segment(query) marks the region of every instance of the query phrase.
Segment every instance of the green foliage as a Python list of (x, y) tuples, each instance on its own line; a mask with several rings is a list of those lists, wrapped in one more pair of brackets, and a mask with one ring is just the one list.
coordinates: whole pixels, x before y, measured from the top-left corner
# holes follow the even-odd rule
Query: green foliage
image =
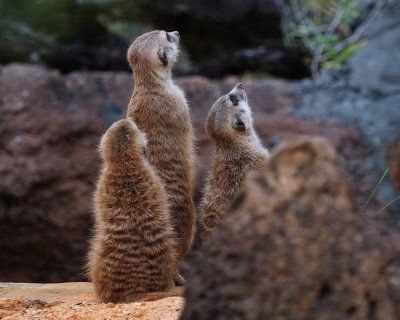
[(62, 28), (66, 27), (64, 10), (65, 1), (50, 1), (45, 5), (43, 5), (43, 0), (24, 1), (24, 0), (7, 1), (0, 2), (0, 51), (2, 56), (2, 60), (12, 59), (16, 57), (20, 59), (32, 53), (43, 54), (50, 48), (54, 46), (55, 40), (60, 29), (59, 24)]
[(291, 5), (289, 12), (286, 17), (285, 36), (286, 43), (290, 45), (298, 45), (307, 47), (313, 56), (312, 68), (313, 74), (317, 75), (319, 66), (330, 67), (338, 69), (344, 62), (362, 46), (362, 42), (350, 43), (348, 45), (340, 46), (352, 33), (352, 28), (356, 20), (360, 18), (361, 10), (358, 0), (290, 0)]
[(107, 32), (114, 33), (129, 40), (141, 33), (146, 26), (136, 19), (141, 16), (139, 1), (107, 0), (0, 0), (0, 63), (5, 63), (13, 61), (42, 62), (57, 58), (57, 50), (64, 45), (79, 40), (85, 34)]
[(352, 44), (349, 45), (342, 50), (337, 53), (335, 51), (331, 50), (327, 50), (326, 54), (328, 58), (323, 62), (323, 66), (327, 68), (331, 68), (337, 70), (339, 70), (346, 61), (356, 52), (364, 45), (364, 42), (360, 41), (359, 42)]

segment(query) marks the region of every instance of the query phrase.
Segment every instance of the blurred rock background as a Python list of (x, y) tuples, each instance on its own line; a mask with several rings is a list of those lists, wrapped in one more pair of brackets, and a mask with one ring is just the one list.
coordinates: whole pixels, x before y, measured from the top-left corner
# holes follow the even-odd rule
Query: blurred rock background
[[(340, 26), (349, 37), (368, 19), (368, 28), (344, 57), (336, 55), (320, 61), (318, 79), (311, 80), (311, 64), (315, 56), (315, 50), (301, 41), (304, 34), (296, 34), (288, 41), (291, 1), (268, 0), (230, 1), (176, 0), (172, 1), (74, 0), (65, 1), (37, 0), (2, 0), (0, 7), (0, 281), (47, 282), (85, 280), (83, 269), (92, 222), (91, 199), (100, 162), (96, 150), (99, 139), (109, 125), (124, 116), (133, 86), (133, 79), (125, 59), (126, 51), (131, 41), (140, 34), (155, 28), (181, 31), (182, 51), (180, 62), (176, 67), (177, 82), (186, 92), (196, 133), (199, 158), (196, 201), (201, 197), (201, 188), (214, 149), (203, 128), (209, 108), (219, 96), (228, 92), (237, 81), (244, 82), (254, 113), (256, 128), (265, 144), (272, 149), (283, 140), (300, 135), (322, 135), (329, 139), (337, 149), (359, 205), (364, 206), (384, 172), (390, 164), (389, 174), (361, 212), (373, 225), (398, 231), (400, 227), (400, 200), (381, 210), (399, 195), (400, 153), (400, 6), (397, 1), (386, 1), (383, 7), (375, 11), (378, 1), (355, 1), (359, 9), (351, 22)], [(311, 1), (324, 7), (311, 7), (315, 12), (334, 9), (332, 16), (336, 17), (338, 1)], [(331, 46), (330, 37), (315, 45)], [(307, 1), (299, 1), (300, 8), (306, 8)], [(301, 20), (293, 30), (302, 30)]]

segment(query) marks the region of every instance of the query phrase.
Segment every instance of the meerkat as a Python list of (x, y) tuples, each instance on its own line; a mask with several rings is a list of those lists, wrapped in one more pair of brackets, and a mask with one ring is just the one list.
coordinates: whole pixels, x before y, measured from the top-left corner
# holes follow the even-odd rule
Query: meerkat
[[(189, 108), (182, 90), (174, 84), (171, 75), (171, 69), (177, 58), (178, 52), (179, 32), (153, 31), (142, 35), (133, 42), (128, 51), (127, 57), (134, 74), (134, 90), (129, 105), (127, 115), (133, 119), (141, 131), (146, 133), (148, 141), (147, 148), (149, 161), (155, 168), (165, 187), (167, 194), (171, 220), (176, 236), (178, 260), (181, 261), (191, 247), (194, 232), (195, 218), (195, 211), (193, 199), (194, 169), (193, 131), (189, 113)], [(181, 284), (184, 280), (177, 274), (176, 284)]]
[(224, 95), (217, 100), (210, 110), (207, 120), (206, 129), (210, 137), (214, 142), (216, 146), (215, 154), (211, 165), (211, 169), (206, 182), (202, 201), (200, 207), (196, 247), (206, 240), (212, 231), (220, 221), (237, 194), (241, 186), (247, 172), (252, 169), (256, 169), (264, 165), (269, 157), (269, 152), (261, 143), (254, 129), (252, 115), (244, 88), (242, 84), (238, 83), (228, 94)]
[(130, 118), (118, 121), (111, 126), (102, 137), (99, 148), (104, 164), (97, 186), (94, 199), (95, 211), (95, 233), (89, 254), (88, 271), (98, 297), (102, 302), (128, 302), (132, 300), (135, 293), (141, 293), (168, 290), (173, 284), (177, 265), (174, 235), (169, 219), (166, 193), (160, 180), (144, 155), (145, 145), (145, 136)]

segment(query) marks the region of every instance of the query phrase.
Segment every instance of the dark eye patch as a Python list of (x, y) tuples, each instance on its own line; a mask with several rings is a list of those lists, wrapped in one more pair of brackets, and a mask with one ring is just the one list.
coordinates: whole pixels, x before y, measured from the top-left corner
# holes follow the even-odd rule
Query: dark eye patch
[(246, 127), (245, 129), (245, 124), (243, 123), (241, 119), (237, 118), (234, 120), (235, 122), (234, 124), (236, 129), (240, 131), (245, 131)]
[(231, 101), (233, 104), (233, 105), (237, 106), (239, 103), (239, 99), (236, 95), (230, 94), (229, 97)]
[(170, 34), (168, 33), (166, 33), (166, 37), (169, 42), (173, 42), (173, 40)]

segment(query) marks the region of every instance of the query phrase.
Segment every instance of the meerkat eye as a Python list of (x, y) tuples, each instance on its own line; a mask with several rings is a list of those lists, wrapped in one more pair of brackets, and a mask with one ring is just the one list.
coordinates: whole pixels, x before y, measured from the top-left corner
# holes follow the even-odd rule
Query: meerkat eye
[(233, 105), (237, 106), (239, 104), (239, 100), (238, 97), (232, 94), (230, 95), (229, 96), (229, 97), (231, 101), (233, 104)]
[(166, 33), (166, 37), (169, 42), (173, 42), (173, 40), (171, 36), (167, 31)]

